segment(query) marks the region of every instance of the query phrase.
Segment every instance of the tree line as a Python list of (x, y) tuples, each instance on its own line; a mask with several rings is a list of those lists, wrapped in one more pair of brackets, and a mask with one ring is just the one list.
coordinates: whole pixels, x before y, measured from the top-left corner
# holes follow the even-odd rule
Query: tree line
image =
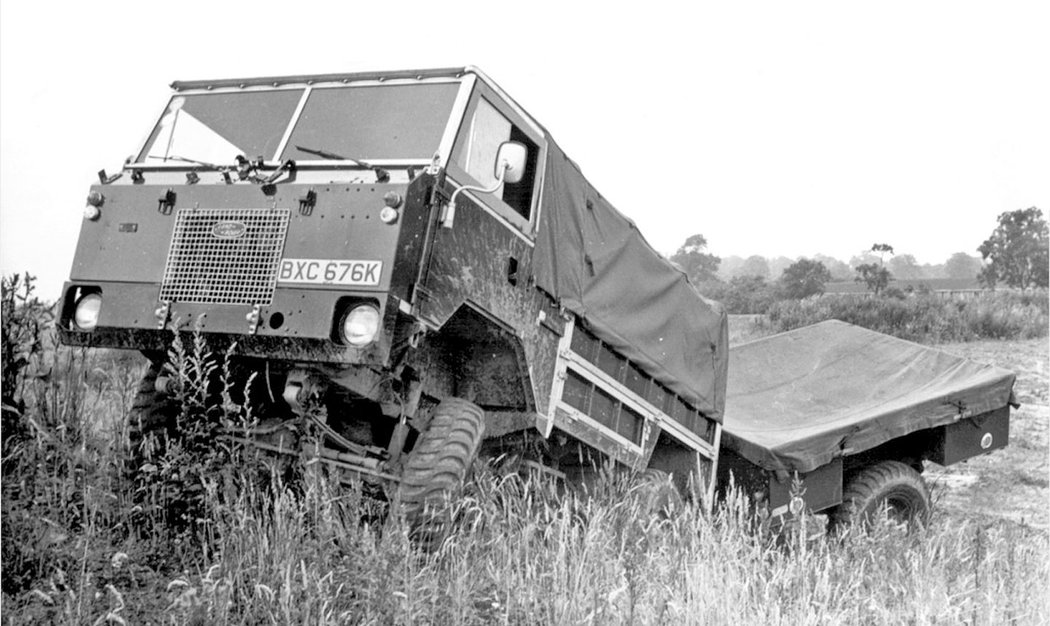
[(912, 254), (896, 254), (892, 245), (878, 242), (846, 262), (821, 254), (793, 260), (786, 257), (767, 258), (760, 256), (720, 258), (709, 251), (707, 239), (700, 233), (689, 236), (671, 258), (704, 294), (723, 301), (732, 310), (753, 311), (764, 308), (763, 302), (779, 299), (799, 299), (823, 293), (828, 282), (853, 280), (864, 284), (868, 290), (877, 295), (896, 294), (891, 281), (949, 278), (956, 279), (976, 279), (982, 286), (993, 288), (1000, 284), (1015, 288), (1047, 287), (1050, 270), (1050, 240), (1047, 223), (1040, 209), (1032, 207), (1001, 213), (990, 236), (976, 249), (980, 257), (961, 252), (954, 253), (943, 264), (918, 264)]

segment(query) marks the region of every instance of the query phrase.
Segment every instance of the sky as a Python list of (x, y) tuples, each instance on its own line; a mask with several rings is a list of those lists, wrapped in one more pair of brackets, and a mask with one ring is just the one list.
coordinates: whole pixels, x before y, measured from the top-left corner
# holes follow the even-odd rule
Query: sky
[(125, 157), (136, 151), (166, 103), (171, 81), (180, 80), (478, 65), (543, 125), (603, 195), (633, 220), (655, 249), (670, 255), (692, 234), (703, 233), (715, 255), (809, 256), (820, 252), (845, 260), (882, 241), (924, 263), (940, 263), (959, 250), (971, 254), (994, 229), (999, 213), (1034, 206), (1050, 212), (1050, 11), (1046, 3), (900, 2), (676, 2), (614, 3), (528, 2), (203, 2), (184, 0), (163, 5), (97, 0), (90, 2), (5, 2), (0, 5), (0, 272), (32, 272), (43, 299), (56, 299), (70, 269), (86, 195), (99, 169), (117, 172)]

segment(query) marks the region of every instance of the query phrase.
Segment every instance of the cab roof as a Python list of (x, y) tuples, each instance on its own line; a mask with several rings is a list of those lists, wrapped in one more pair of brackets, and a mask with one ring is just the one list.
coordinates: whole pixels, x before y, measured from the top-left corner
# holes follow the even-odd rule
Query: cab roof
[(381, 82), (391, 80), (422, 80), (440, 78), (458, 79), (468, 74), (473, 74), (510, 104), (544, 136), (548, 134), (545, 128), (495, 82), (476, 66), (464, 66), (442, 68), (318, 74), (314, 74), (186, 81), (175, 81), (170, 84), (171, 88), (178, 92), (182, 91), (257, 87), (277, 87), (289, 85), (311, 85), (319, 83), (330, 83)]
[(341, 82), (346, 83), (364, 81), (377, 81), (403, 79), (459, 78), (468, 73), (476, 74), (488, 83), (493, 84), (491, 80), (473, 66), (416, 70), (406, 70), (296, 75), (186, 81), (174, 81), (170, 86), (177, 91), (200, 89), (209, 89), (258, 86), (279, 86), (293, 84), (310, 84), (326, 82)]

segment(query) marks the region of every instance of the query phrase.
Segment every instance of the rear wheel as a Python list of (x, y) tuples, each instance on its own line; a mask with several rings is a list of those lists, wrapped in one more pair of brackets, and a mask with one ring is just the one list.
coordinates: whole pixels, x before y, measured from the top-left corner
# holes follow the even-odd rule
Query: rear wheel
[(834, 529), (854, 523), (869, 525), (884, 512), (895, 521), (909, 525), (928, 522), (930, 508), (930, 492), (922, 477), (914, 468), (898, 461), (882, 461), (861, 470), (850, 479), (844, 490), (842, 504), (829, 511), (829, 521)]
[(398, 494), (405, 516), (413, 530), (413, 535), (429, 547), (435, 547), (441, 536), (446, 522), (442, 514), (446, 500), (458, 494), (476, 457), (484, 429), (484, 414), (481, 408), (470, 402), (455, 397), (443, 401), (436, 407), (427, 429), (419, 435), (405, 462)]
[(644, 513), (650, 516), (669, 517), (684, 509), (684, 502), (681, 494), (675, 485), (669, 473), (656, 469), (647, 469), (639, 475), (637, 484), (634, 488)]

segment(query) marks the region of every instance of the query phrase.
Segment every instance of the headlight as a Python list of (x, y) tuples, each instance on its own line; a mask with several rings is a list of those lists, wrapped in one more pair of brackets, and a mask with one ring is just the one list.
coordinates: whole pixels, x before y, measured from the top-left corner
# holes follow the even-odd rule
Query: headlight
[(89, 331), (93, 330), (97, 325), (101, 307), (102, 299), (100, 294), (96, 293), (89, 293), (81, 298), (77, 303), (74, 314), (74, 323), (80, 330)]
[(342, 339), (349, 345), (360, 348), (366, 346), (374, 340), (378, 332), (380, 324), (380, 317), (378, 309), (374, 306), (369, 304), (365, 304), (354, 307), (346, 313), (341, 324)]

